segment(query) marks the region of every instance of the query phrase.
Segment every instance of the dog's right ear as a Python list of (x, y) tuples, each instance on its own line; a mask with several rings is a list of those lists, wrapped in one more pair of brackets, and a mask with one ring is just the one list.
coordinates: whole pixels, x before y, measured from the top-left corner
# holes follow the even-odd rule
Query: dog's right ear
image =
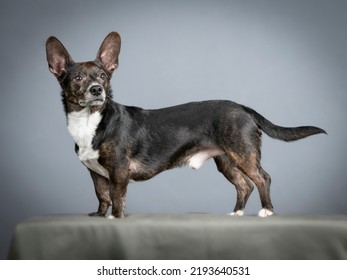
[(46, 54), (50, 72), (52, 72), (58, 80), (66, 73), (69, 66), (70, 66), (74, 63), (71, 57), (66, 49), (63, 45), (57, 38), (52, 36), (47, 39), (46, 46)]

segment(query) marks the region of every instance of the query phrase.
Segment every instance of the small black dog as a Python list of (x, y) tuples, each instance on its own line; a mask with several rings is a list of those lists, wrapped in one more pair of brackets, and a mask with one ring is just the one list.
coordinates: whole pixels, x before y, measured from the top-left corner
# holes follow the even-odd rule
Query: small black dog
[(99, 202), (99, 209), (90, 216), (105, 216), (110, 205), (112, 205), (112, 213), (108, 218), (124, 218), (125, 201), (128, 182), (146, 180), (165, 170), (188, 164), (192, 168), (197, 169), (208, 159), (213, 158), (219, 171), (237, 188), (237, 203), (231, 215), (243, 215), (243, 210), (255, 184), (259, 190), (262, 207), (258, 215), (263, 217), (273, 215), (273, 208), (270, 198), (269, 190), (271, 178), (260, 166), (261, 150), (261, 130), (271, 137), (285, 141), (293, 141), (326, 131), (319, 128), (310, 126), (290, 128), (276, 126), (252, 109), (229, 101), (212, 101), (196, 102), (155, 110), (146, 110), (141, 108), (125, 106), (112, 101), (110, 81), (113, 71), (117, 68), (121, 42), (119, 34), (112, 31), (104, 40), (94, 61), (75, 63), (61, 42), (56, 37), (50, 37), (46, 44), (47, 59), (50, 70), (58, 80), (62, 89), (62, 99), (67, 119), (67, 126), (75, 142), (75, 150), (83, 164), (90, 170)]

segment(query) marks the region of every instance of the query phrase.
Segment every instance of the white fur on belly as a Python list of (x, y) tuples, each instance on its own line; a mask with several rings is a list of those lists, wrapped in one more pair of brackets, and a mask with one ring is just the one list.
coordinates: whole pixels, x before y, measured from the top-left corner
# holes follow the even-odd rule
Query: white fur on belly
[(216, 149), (213, 149), (209, 150), (204, 150), (197, 153), (192, 156), (188, 159), (188, 163), (189, 167), (194, 169), (198, 169), (202, 166), (204, 162), (212, 157), (223, 154), (224, 153), (222, 150)]
[(99, 155), (99, 151), (93, 149), (92, 145), (92, 141), (95, 134), (97, 128), (102, 118), (101, 114), (98, 112), (90, 113), (90, 109), (88, 107), (78, 112), (72, 112), (67, 114), (68, 131), (69, 131), (79, 148), (78, 155), (83, 164), (90, 169), (102, 176), (109, 178), (109, 173), (104, 167), (100, 165), (98, 161)]

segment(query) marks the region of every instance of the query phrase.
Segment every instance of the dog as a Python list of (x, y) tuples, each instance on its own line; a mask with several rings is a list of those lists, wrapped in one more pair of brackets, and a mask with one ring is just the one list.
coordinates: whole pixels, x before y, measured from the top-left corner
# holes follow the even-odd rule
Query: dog
[(196, 170), (207, 160), (213, 158), (218, 170), (236, 187), (237, 198), (234, 210), (230, 215), (242, 216), (248, 199), (255, 185), (258, 189), (262, 207), (257, 215), (264, 217), (273, 215), (273, 207), (270, 197), (271, 176), (261, 167), (261, 139), (262, 131), (273, 138), (285, 141), (295, 141), (315, 134), (326, 133), (323, 129), (312, 126), (305, 126), (288, 128), (275, 125), (251, 108), (227, 100), (214, 100), (190, 103), (154, 110), (148, 110), (137, 107), (121, 105), (113, 101), (110, 82), (112, 74), (118, 67), (118, 58), (121, 46), (121, 38), (117, 32), (111, 32), (106, 37), (99, 48), (95, 61), (76, 63), (61, 42), (55, 37), (48, 37), (46, 44), (46, 53), (49, 70), (57, 79), (62, 89), (61, 96), (67, 120), (67, 127), (75, 143), (75, 150), (81, 162), (89, 169), (99, 203), (98, 210), (88, 215), (106, 217), (108, 209), (112, 205), (112, 212), (107, 218), (124, 218), (124, 212), (128, 182), (148, 180), (162, 171), (186, 165)]

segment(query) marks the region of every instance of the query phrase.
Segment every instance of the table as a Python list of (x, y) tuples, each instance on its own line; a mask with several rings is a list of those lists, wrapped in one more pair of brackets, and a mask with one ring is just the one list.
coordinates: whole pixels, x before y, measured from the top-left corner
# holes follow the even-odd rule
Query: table
[(153, 259), (157, 260), (164, 259), (256, 259), (347, 259), (347, 216), (275, 216), (264, 218), (253, 216), (238, 217), (224, 215), (192, 213), (194, 214), (131, 214), (120, 220), (110, 220), (82, 215), (52, 215), (32, 218), (19, 223), (15, 229), (8, 257), (10, 259), (131, 259)]

